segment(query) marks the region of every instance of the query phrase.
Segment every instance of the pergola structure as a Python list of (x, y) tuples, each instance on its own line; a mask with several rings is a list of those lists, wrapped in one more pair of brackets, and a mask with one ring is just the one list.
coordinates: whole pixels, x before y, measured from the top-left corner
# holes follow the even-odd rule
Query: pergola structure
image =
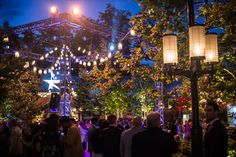
[[(112, 35), (112, 28), (106, 28), (102, 26), (93, 20), (85, 17), (86, 16), (74, 16), (68, 13), (63, 13), (41, 20), (26, 24), (14, 27), (9, 30), (15, 32), (20, 37), (24, 36), (24, 32), (30, 31), (35, 34), (40, 35), (44, 31), (49, 29), (58, 27), (65, 28), (69, 31), (69, 35), (63, 32), (59, 35), (60, 44), (61, 42), (64, 45), (56, 45), (48, 54), (38, 53), (33, 52), (27, 49), (21, 50), (16, 50), (8, 47), (3, 54), (13, 54), (17, 52), (17, 55), (24, 58), (33, 58), (34, 60), (33, 62), (28, 64), (31, 66), (35, 65), (35, 62), (42, 60), (49, 62), (54, 65), (58, 64), (60, 65), (60, 84), (59, 82), (60, 90), (60, 94), (61, 98), (60, 101), (60, 105), (57, 109), (52, 112), (56, 112), (62, 116), (70, 116), (70, 89), (70, 85), (72, 81), (71, 72), (71, 65), (78, 62), (83, 63), (84, 66), (88, 65), (95, 64), (96, 60), (108, 58), (108, 52), (99, 52), (99, 54), (92, 53), (90, 54), (83, 54), (78, 56), (74, 55), (72, 50), (70, 48), (70, 43), (71, 39), (75, 36), (76, 32), (80, 30), (88, 30), (90, 33), (98, 35), (106, 41), (109, 42), (113, 36)], [(38, 70), (39, 74), (45, 74), (55, 70), (55, 68), (59, 68), (55, 65), (53, 69), (39, 70), (35, 66), (34, 69), (35, 73)], [(118, 41), (123, 38), (127, 34), (120, 32), (115, 36), (115, 41)], [(60, 53), (56, 55), (50, 55), (53, 53)], [(10, 31), (8, 30), (6, 30), (5, 35)]]

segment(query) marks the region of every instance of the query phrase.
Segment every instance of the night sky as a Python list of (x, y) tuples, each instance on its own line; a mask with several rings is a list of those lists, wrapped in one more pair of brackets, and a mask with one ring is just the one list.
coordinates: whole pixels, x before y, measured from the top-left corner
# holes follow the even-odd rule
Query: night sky
[(8, 20), (11, 26), (15, 26), (28, 23), (47, 18), (51, 16), (49, 11), (51, 6), (54, 5), (58, 7), (60, 12), (70, 12), (71, 9), (73, 5), (75, 5), (79, 7), (83, 15), (96, 19), (98, 16), (99, 12), (104, 11), (105, 8), (107, 3), (111, 3), (114, 6), (119, 9), (125, 10), (129, 10), (133, 15), (137, 14), (140, 10), (138, 3), (133, 0), (0, 0), (0, 23), (1, 25), (4, 20)]

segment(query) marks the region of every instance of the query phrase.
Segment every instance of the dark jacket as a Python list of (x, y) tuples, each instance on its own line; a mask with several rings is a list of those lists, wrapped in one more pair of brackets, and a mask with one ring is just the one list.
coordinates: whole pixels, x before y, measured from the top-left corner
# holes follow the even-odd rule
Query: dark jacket
[(131, 154), (132, 152), (132, 157), (171, 157), (172, 155), (173, 154), (177, 152), (178, 148), (177, 144), (172, 136), (168, 133), (163, 131), (159, 128), (150, 127), (145, 130), (145, 131), (138, 133), (137, 134), (133, 136)]
[(109, 126), (109, 127), (104, 129), (102, 132), (102, 147), (103, 147), (102, 151), (103, 157), (120, 157), (120, 140), (122, 131), (116, 127), (114, 126)]
[(227, 150), (228, 136), (227, 131), (225, 127), (220, 121), (221, 120), (218, 120), (214, 122), (211, 127), (205, 134), (204, 139), (204, 157), (227, 157)]

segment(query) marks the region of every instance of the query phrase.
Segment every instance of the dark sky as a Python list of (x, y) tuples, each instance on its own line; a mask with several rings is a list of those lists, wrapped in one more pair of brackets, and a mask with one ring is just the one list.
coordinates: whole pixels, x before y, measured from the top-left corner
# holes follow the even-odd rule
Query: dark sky
[(51, 16), (49, 11), (51, 6), (55, 5), (59, 8), (60, 12), (70, 12), (71, 9), (73, 5), (75, 5), (79, 7), (83, 15), (96, 19), (98, 16), (99, 12), (103, 11), (105, 8), (107, 3), (109, 3), (113, 4), (116, 8), (124, 10), (128, 10), (133, 14), (137, 14), (140, 10), (138, 3), (133, 0), (0, 0), (0, 24), (3, 24), (2, 23), (5, 19), (9, 21), (11, 26), (15, 26), (28, 23), (47, 18)]

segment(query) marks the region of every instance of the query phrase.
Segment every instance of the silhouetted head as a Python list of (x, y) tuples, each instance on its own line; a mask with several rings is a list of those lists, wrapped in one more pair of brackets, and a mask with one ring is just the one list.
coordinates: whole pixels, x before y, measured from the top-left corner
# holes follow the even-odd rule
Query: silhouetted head
[(147, 126), (150, 127), (158, 127), (159, 129), (160, 125), (160, 114), (156, 112), (152, 112), (148, 114), (147, 119)]

